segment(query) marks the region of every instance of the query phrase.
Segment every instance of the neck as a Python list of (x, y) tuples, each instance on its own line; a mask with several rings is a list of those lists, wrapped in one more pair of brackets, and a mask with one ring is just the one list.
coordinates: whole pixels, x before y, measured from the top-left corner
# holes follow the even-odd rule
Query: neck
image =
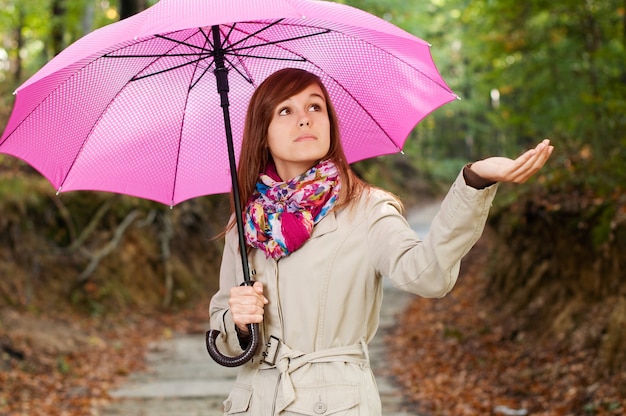
[(319, 163), (317, 160), (313, 165), (307, 163), (297, 164), (291, 164), (287, 166), (281, 164), (275, 165), (276, 171), (278, 175), (283, 182), (286, 182), (301, 175), (306, 172)]

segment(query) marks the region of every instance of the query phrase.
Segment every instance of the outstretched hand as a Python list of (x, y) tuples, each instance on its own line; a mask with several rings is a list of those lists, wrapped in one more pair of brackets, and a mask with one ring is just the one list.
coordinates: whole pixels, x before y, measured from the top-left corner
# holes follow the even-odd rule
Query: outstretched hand
[(471, 165), (470, 169), (483, 178), (492, 181), (503, 182), (524, 183), (537, 172), (542, 168), (550, 156), (554, 148), (546, 138), (534, 148), (527, 151), (514, 160), (503, 157), (492, 157), (482, 160), (476, 162)]

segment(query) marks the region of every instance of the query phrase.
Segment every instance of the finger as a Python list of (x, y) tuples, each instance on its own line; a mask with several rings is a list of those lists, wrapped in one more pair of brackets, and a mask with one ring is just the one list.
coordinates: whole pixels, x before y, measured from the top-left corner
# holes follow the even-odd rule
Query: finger
[(522, 177), (531, 169), (534, 164), (537, 153), (537, 149), (530, 149), (525, 152), (512, 162), (514, 162), (506, 173), (503, 175), (506, 181), (515, 182), (519, 182)]
[(233, 314), (246, 315), (255, 315), (264, 313), (264, 309), (263, 305), (258, 303), (250, 304), (234, 302), (230, 305), (230, 309)]
[(257, 294), (250, 296), (236, 296), (229, 299), (230, 310), (235, 322), (240, 324), (257, 323), (263, 321), (264, 309), (263, 302)]
[(536, 154), (528, 162), (532, 162), (532, 166), (530, 170), (531, 172), (535, 173), (543, 167), (550, 156), (554, 147), (549, 144), (550, 143), (548, 139), (546, 139), (536, 147)]
[(552, 153), (553, 147), (549, 145), (549, 140), (545, 140), (537, 146), (535, 154), (516, 170), (514, 182), (523, 183), (525, 182), (542, 168)]
[(255, 291), (260, 297), (260, 298), (264, 305), (265, 304), (269, 303), (268, 299), (264, 296), (263, 295), (264, 288), (262, 283), (260, 282), (255, 282), (253, 286), (253, 288)]
[(265, 303), (262, 297), (256, 295), (252, 296), (238, 296), (230, 298), (229, 301), (231, 308), (235, 308), (239, 310), (251, 310), (254, 308), (262, 309)]
[(256, 292), (254, 288), (250, 286), (235, 286), (230, 289), (230, 296), (255, 296)]
[(233, 314), (233, 320), (235, 324), (241, 328), (249, 324), (258, 323), (263, 322), (263, 315), (259, 314)]
[(544, 140), (545, 146), (545, 147), (542, 151), (538, 156), (535, 165), (536, 169), (538, 170), (542, 168), (550, 157), (555, 147), (550, 145), (548, 140), (546, 140), (545, 142)]

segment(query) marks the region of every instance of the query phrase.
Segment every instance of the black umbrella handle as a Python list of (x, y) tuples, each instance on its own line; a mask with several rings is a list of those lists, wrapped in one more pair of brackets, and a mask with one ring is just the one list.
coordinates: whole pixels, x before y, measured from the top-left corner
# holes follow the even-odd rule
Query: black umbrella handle
[(248, 326), (250, 337), (249, 343), (245, 351), (240, 356), (230, 357), (222, 354), (217, 348), (216, 343), (216, 339), (219, 335), (221, 331), (212, 329), (206, 332), (206, 344), (208, 353), (216, 363), (226, 367), (235, 367), (240, 366), (251, 360), (257, 350), (260, 341), (259, 330), (259, 324), (255, 323), (253, 324), (248, 324)]
[[(259, 323), (253, 323), (247, 325), (249, 333), (249, 337), (248, 344), (243, 352), (239, 356), (231, 357), (223, 354), (217, 349), (216, 340), (220, 333), (219, 330), (212, 329), (206, 332), (206, 345), (208, 353), (215, 362), (226, 367), (235, 367), (240, 366), (252, 359), (258, 348), (260, 340), (259, 329)], [(252, 286), (255, 282), (251, 280), (246, 280), (240, 286)]]

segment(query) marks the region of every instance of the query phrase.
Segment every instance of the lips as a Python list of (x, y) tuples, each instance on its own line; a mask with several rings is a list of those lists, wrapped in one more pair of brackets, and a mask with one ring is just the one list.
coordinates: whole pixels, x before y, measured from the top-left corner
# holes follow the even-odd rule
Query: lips
[(308, 134), (305, 134), (298, 136), (296, 140), (295, 140), (296, 142), (307, 141), (317, 140), (317, 139), (314, 135)]

